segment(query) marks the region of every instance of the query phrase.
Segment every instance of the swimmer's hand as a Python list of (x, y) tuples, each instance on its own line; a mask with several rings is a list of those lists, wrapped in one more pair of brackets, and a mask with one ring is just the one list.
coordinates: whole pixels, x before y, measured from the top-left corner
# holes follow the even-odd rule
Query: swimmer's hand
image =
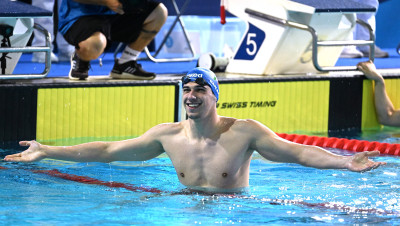
[(42, 151), (41, 150), (41, 144), (35, 141), (21, 141), (19, 142), (20, 146), (29, 146), (29, 148), (23, 152), (5, 156), (4, 161), (27, 162), (30, 162), (39, 161), (45, 158), (46, 154)]
[(377, 71), (376, 67), (372, 61), (367, 61), (365, 62), (361, 62), (357, 64), (357, 68), (362, 72), (363, 72), (368, 79), (373, 80), (376, 82), (380, 82), (383, 83), (383, 78)]
[(347, 169), (352, 171), (359, 172), (363, 172), (371, 170), (377, 168), (382, 165), (386, 165), (386, 162), (375, 162), (369, 159), (369, 157), (372, 157), (379, 156), (380, 152), (378, 151), (368, 151), (366, 152), (361, 152), (354, 155), (350, 158), (348, 163), (345, 165), (347, 165)]

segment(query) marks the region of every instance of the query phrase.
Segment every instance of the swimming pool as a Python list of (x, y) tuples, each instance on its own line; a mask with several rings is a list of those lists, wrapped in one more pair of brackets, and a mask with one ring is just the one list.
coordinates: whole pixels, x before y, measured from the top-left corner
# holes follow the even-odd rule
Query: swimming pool
[[(358, 173), (341, 170), (319, 170), (300, 166), (295, 164), (275, 163), (261, 159), (259, 155), (254, 155), (250, 169), (250, 186), (245, 193), (233, 195), (210, 195), (184, 192), (185, 188), (180, 184), (170, 161), (166, 156), (162, 155), (158, 158), (144, 162), (82, 163), (48, 160), (29, 164), (2, 162), (0, 172), (1, 183), (0, 194), (1, 199), (0, 216), (3, 225), (38, 225), (93, 225), (148, 224), (168, 225), (251, 224), (258, 225), (267, 223), (281, 225), (290, 223), (305, 224), (325, 223), (330, 224), (400, 224), (400, 181), (399, 168), (400, 158), (396, 156), (380, 156), (375, 160), (386, 161), (388, 165), (366, 173)], [(332, 152), (349, 155), (354, 153), (330, 148)], [(2, 150), (2, 157), (13, 150)], [(390, 138), (381, 136), (386, 142)], [(59, 177), (64, 174), (64, 179)]]

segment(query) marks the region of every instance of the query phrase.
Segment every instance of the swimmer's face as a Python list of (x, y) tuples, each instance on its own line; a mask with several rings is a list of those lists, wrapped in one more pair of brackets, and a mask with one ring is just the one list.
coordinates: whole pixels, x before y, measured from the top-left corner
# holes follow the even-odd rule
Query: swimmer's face
[(187, 114), (189, 118), (194, 119), (209, 115), (207, 113), (211, 110), (216, 110), (216, 98), (212, 91), (210, 87), (206, 85), (200, 85), (194, 82), (188, 82), (183, 87), (183, 103)]

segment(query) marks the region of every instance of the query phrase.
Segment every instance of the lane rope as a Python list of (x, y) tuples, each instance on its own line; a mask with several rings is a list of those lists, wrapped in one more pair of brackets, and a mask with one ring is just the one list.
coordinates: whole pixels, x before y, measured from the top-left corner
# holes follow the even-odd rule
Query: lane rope
[(284, 139), (297, 143), (301, 144), (317, 146), (325, 148), (333, 148), (351, 151), (357, 152), (372, 151), (378, 150), (382, 154), (398, 156), (400, 155), (400, 144), (380, 143), (382, 142), (351, 139), (331, 137), (323, 137), (303, 135), (281, 133), (277, 133), (277, 135)]
[(93, 178), (85, 176), (81, 176), (72, 174), (63, 173), (56, 169), (52, 169), (54, 170), (31, 170), (32, 172), (41, 174), (45, 174), (51, 176), (81, 183), (88, 184), (100, 185), (112, 188), (123, 188), (135, 192), (140, 191), (153, 193), (157, 193), (157, 194), (162, 192), (161, 190), (154, 188), (146, 187), (142, 186), (138, 186), (126, 183), (117, 182), (109, 181), (103, 181)]
[[(124, 188), (124, 189), (132, 191), (137, 192), (141, 191), (146, 192), (158, 194), (162, 192), (161, 190), (154, 188), (143, 186), (138, 186), (131, 184), (118, 182), (108, 181), (104, 181), (89, 177), (85, 176), (81, 176), (72, 174), (63, 173), (56, 169), (51, 169), (53, 170), (28, 170), (34, 173), (40, 174), (44, 174), (50, 176), (76, 182), (85, 184), (98, 185), (104, 186), (112, 188)], [(10, 169), (5, 167), (4, 167), (0, 166), (0, 169)]]

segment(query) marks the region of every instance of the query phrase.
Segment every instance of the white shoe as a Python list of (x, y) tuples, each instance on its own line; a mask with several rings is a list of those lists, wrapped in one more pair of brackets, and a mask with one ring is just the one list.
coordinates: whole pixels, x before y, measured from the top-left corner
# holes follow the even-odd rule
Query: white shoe
[[(43, 63), (45, 62), (45, 53), (43, 52), (34, 52), (32, 55), (32, 62)], [(51, 62), (58, 62), (59, 60), (57, 56), (52, 52), (51, 53)]]
[(365, 55), (354, 47), (356, 46), (345, 46), (340, 56), (340, 58), (361, 58)]

